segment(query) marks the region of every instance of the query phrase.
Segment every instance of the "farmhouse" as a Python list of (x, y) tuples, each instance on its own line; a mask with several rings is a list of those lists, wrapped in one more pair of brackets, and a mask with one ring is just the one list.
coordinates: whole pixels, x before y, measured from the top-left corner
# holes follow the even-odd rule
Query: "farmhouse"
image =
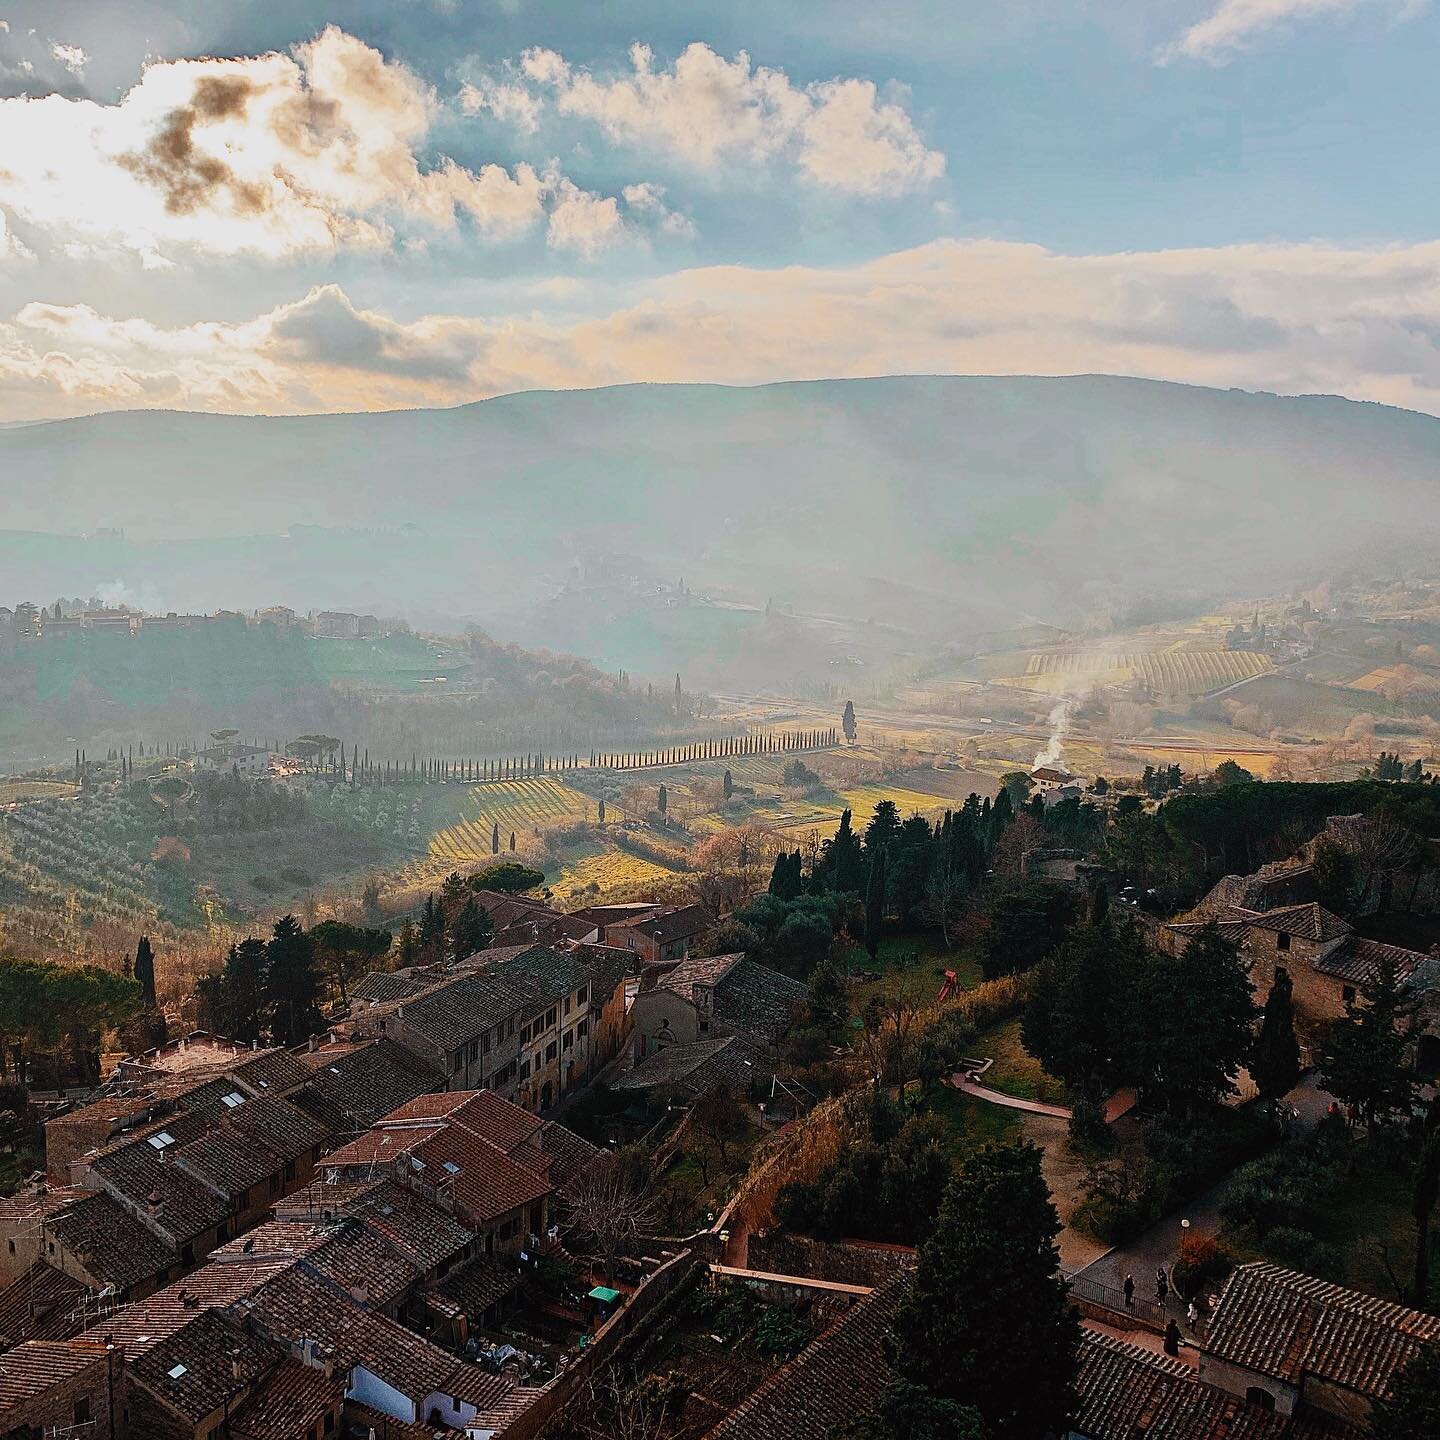
[(650, 964), (683, 959), (699, 937), (715, 926), (715, 917), (704, 905), (692, 904), (687, 906), (656, 910), (628, 919), (605, 925), (600, 937), (605, 944), (633, 951), (641, 963)]
[(234, 771), (250, 775), (266, 775), (269, 770), (272, 751), (266, 747), (226, 741), (197, 752), (192, 758), (192, 767), (198, 771), (228, 773)]

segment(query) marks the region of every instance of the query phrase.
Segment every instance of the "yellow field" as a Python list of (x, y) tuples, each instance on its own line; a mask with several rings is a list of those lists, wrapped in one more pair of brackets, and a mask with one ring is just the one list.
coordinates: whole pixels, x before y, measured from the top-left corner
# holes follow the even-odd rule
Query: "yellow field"
[(20, 778), (0, 779), (0, 805), (16, 802), (71, 796), (79, 793), (79, 787), (71, 782)]
[(1380, 693), (1392, 686), (1402, 694), (1413, 695), (1429, 695), (1440, 692), (1440, 679), (1410, 665), (1399, 664), (1377, 668), (1347, 683), (1346, 688), (1374, 693)]
[(434, 835), (428, 844), (431, 855), (454, 861), (477, 861), (491, 858), (493, 827), (499, 825), (502, 852), (507, 847), (509, 833), (525, 834), (541, 828), (580, 820), (594, 813), (594, 801), (556, 779), (536, 778), (471, 786), (465, 806), (474, 813)]
[(888, 799), (894, 802), (902, 818), (918, 813), (932, 817), (940, 815), (948, 808), (956, 808), (960, 802), (917, 790), (884, 784), (858, 786), (841, 792), (837, 801), (829, 802), (800, 799), (783, 802), (783, 810), (777, 814), (758, 812), (754, 818), (764, 824), (779, 830), (831, 826), (836, 822), (843, 808), (851, 808), (854, 827), (860, 830), (882, 800)]
[(1267, 656), (1247, 651), (1169, 649), (1155, 652), (1042, 652), (1030, 654), (1024, 674), (1001, 679), (996, 682), (1048, 693), (1099, 686), (1118, 685), (1137, 680), (1160, 694), (1199, 694), (1267, 672), (1274, 667)]
[(580, 857), (566, 864), (549, 884), (556, 903), (563, 907), (568, 904), (582, 904), (596, 896), (604, 897), (626, 887), (670, 879), (677, 873), (647, 859), (617, 850), (603, 849)]

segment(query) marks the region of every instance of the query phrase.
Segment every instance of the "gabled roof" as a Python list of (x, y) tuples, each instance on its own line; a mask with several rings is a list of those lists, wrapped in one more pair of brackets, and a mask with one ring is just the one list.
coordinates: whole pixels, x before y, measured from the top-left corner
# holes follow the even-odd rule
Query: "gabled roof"
[(715, 988), (714, 1019), (719, 1023), (744, 1033), (762, 1036), (773, 1042), (778, 1041), (793, 1023), (795, 1006), (807, 998), (808, 988), (804, 983), (744, 957)]
[(13, 1411), (44, 1394), (51, 1387), (75, 1380), (88, 1370), (106, 1365), (106, 1352), (103, 1345), (76, 1341), (29, 1340), (7, 1353), (0, 1365), (0, 1422), (5, 1422), (6, 1432), (10, 1429), (7, 1418)]
[(26, 1340), (66, 1340), (78, 1335), (87, 1325), (86, 1303), (93, 1299), (92, 1293), (79, 1281), (40, 1260), (0, 1291), (0, 1351)]
[(1316, 901), (1257, 913), (1247, 919), (1247, 926), (1287, 934), (1315, 943), (1323, 943), (1340, 939), (1351, 934), (1353, 929), (1345, 920), (1329, 911)]
[(687, 999), (691, 999), (695, 986), (714, 987), (745, 958), (743, 951), (721, 955), (688, 957), (667, 968), (668, 962), (662, 962), (647, 968), (647, 973), (642, 975), (642, 990), (659, 989), (669, 990)]
[(698, 1097), (721, 1085), (727, 1085), (738, 1091), (748, 1090), (751, 1080), (771, 1074), (759, 1050), (740, 1034), (703, 1040), (689, 1045), (673, 1045), (652, 1053), (612, 1082), (611, 1089), (631, 1091), (676, 1090)]
[(1260, 1261), (1239, 1266), (1228, 1281), (1212, 1316), (1204, 1353), (1295, 1385), (1309, 1375), (1375, 1399), (1388, 1393), (1393, 1377), (1425, 1343), (1440, 1341), (1440, 1318)]
[(1079, 1401), (1070, 1429), (1090, 1440), (1239, 1440), (1361, 1440), (1360, 1430), (1322, 1418), (1294, 1418), (1277, 1414), (1201, 1382), (1194, 1369), (1185, 1362), (1095, 1331), (1083, 1331), (1076, 1384)]
[(98, 1285), (112, 1285), (119, 1291), (166, 1273), (179, 1262), (178, 1249), (160, 1238), (109, 1193), (89, 1192), (50, 1220), (50, 1232), (58, 1244), (75, 1256)]
[(797, 1357), (779, 1369), (725, 1419), (708, 1432), (708, 1440), (829, 1440), (838, 1426), (873, 1409), (895, 1376), (889, 1341), (890, 1323), (909, 1283), (908, 1275), (899, 1275), (853, 1305), (837, 1322), (803, 1349)]
[(1346, 983), (1361, 986), (1372, 984), (1378, 978), (1382, 964), (1387, 961), (1392, 964), (1401, 986), (1411, 981), (1431, 958), (1424, 953), (1351, 935), (1321, 952), (1313, 961), (1313, 969)]
[(287, 1357), (231, 1415), (229, 1425), (235, 1440), (292, 1440), (318, 1433), (317, 1425), (323, 1428), (324, 1417), (339, 1408), (345, 1388), (343, 1377), (326, 1375), (322, 1368), (305, 1365)]
[(513, 1016), (525, 1015), (546, 1001), (535, 984), (522, 975), (506, 974), (467, 974), (454, 977), (403, 1003), (395, 1012), (405, 1025), (440, 1051), (449, 1053)]
[(708, 908), (699, 904), (692, 904), (653, 915), (643, 915), (633, 920), (610, 922), (607, 927), (607, 933), (623, 929), (641, 931), (662, 945), (699, 934), (714, 927), (717, 919)]
[(403, 1047), (390, 1040), (381, 1037), (355, 1046), (323, 1047), (309, 1058), (318, 1061), (306, 1086), (294, 1093), (292, 1101), (340, 1135), (362, 1130), (398, 1106), (443, 1084), (443, 1077)]
[(408, 998), (417, 994), (428, 987), (425, 983), (408, 975), (378, 971), (369, 973), (350, 988), (349, 995), (352, 1005), (363, 1005), (372, 1002), (387, 1003)]
[(201, 1310), (183, 1327), (128, 1359), (129, 1374), (169, 1408), (193, 1422), (203, 1420), (276, 1366), (280, 1357), (277, 1349), (214, 1309)]

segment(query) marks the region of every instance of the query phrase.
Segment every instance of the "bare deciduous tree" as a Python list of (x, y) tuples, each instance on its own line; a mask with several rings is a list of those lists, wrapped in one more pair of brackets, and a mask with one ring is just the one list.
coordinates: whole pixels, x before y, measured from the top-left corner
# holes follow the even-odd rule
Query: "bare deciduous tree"
[(570, 1187), (569, 1214), (572, 1228), (593, 1237), (600, 1251), (606, 1279), (611, 1279), (616, 1257), (627, 1242), (639, 1239), (653, 1224), (658, 1214), (658, 1209), (645, 1184), (637, 1175), (637, 1168), (624, 1153), (617, 1152), (603, 1157)]

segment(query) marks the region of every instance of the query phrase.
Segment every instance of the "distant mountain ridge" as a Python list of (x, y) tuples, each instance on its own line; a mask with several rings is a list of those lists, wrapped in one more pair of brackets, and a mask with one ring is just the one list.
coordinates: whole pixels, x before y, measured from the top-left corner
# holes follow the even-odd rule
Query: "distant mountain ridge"
[(510, 395), (449, 410), (266, 418), (139, 410), (0, 430), (0, 530), (50, 534), (123, 529), (124, 542), (0, 537), (0, 559), (37, 601), (112, 581), (197, 606), (279, 603), (522, 617), (561, 591), (621, 573), (675, 580), (761, 606), (765, 601), (936, 631), (1013, 614), (1070, 624), (1103, 607), (1144, 606), (1152, 596), (1272, 592), (1360, 556), (1367, 562), (1431, 546), (1440, 530), (1440, 419), (1329, 396), (1289, 397), (1113, 377), (937, 377), (795, 382), (757, 387), (647, 385)]

